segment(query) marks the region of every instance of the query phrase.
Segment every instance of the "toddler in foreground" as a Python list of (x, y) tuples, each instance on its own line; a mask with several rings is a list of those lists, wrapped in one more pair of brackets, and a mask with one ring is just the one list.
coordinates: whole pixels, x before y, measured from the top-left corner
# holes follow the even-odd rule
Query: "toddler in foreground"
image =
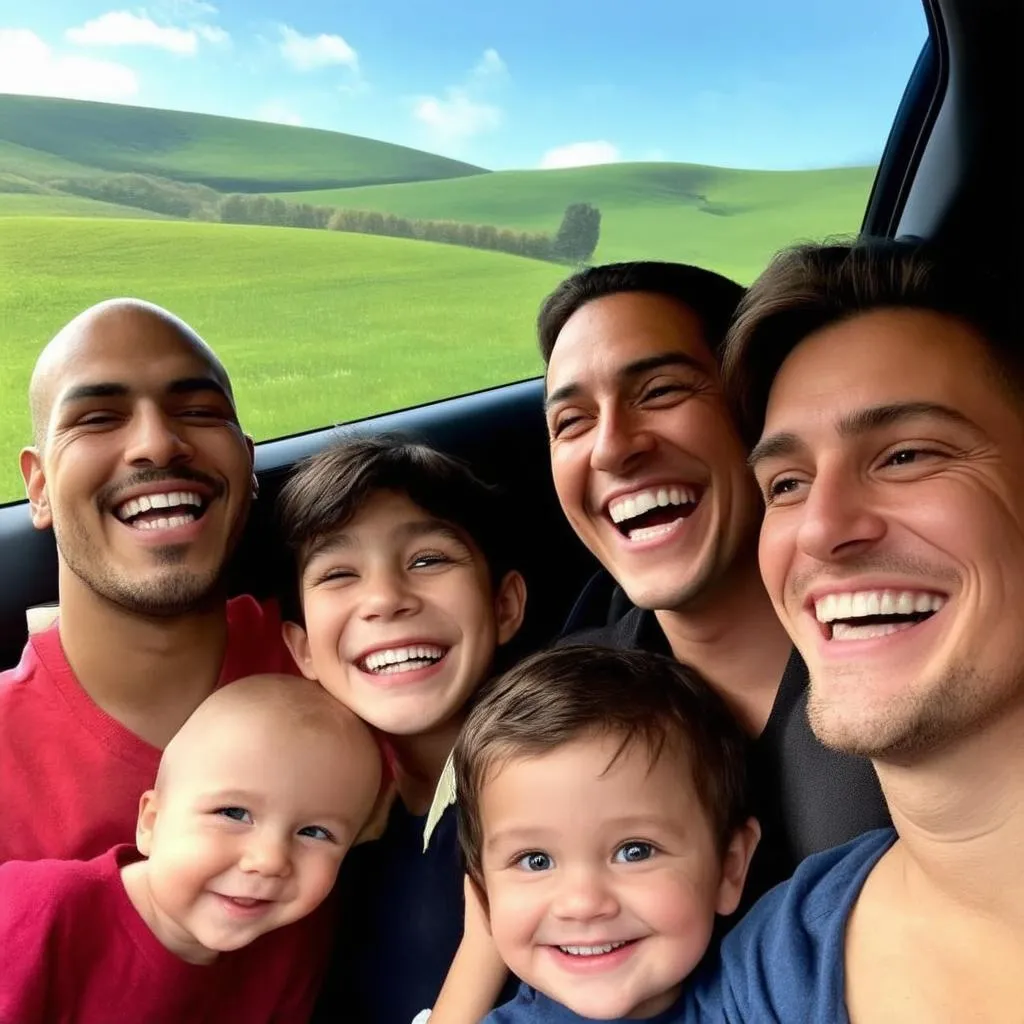
[[(735, 911), (761, 830), (746, 812), (744, 737), (723, 702), (691, 669), (661, 655), (578, 646), (544, 652), (525, 660), (486, 689), (468, 717), (454, 752), (460, 833), (470, 881), (482, 903), (497, 953), (523, 984), (515, 998), (486, 1017), (488, 1024), (558, 1024), (588, 1020), (644, 1019), (666, 1024), (679, 1019), (683, 984), (709, 948), (717, 915)], [(463, 985), (453, 974), (446, 989), (446, 1010), (459, 1007), (453, 983)], [(481, 1004), (471, 978), (467, 978), (466, 1005)]]
[(255, 676), (224, 686), (204, 701), (165, 748), (154, 788), (141, 796), (136, 848), (122, 845), (91, 861), (9, 862), (0, 866), (0, 1024), (97, 1024), (114, 1021), (298, 1024), (309, 1019), (328, 941), (324, 923), (305, 918), (329, 895), (344, 856), (370, 815), (381, 787), (381, 758), (367, 727), (314, 683), (291, 676)]

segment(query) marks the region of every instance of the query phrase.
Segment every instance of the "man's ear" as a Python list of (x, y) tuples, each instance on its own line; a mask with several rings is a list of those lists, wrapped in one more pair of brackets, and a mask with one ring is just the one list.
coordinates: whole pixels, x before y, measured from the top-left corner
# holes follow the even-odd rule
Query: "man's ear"
[(285, 620), (282, 624), (282, 632), (284, 641), (301, 673), (308, 679), (312, 681), (318, 681), (313, 669), (309, 642), (305, 629), (297, 623)]
[(524, 618), (527, 598), (525, 580), (518, 571), (509, 571), (500, 582), (495, 597), (495, 607), (498, 645), (502, 645), (510, 641), (520, 629)]
[(722, 870), (716, 905), (716, 913), (725, 916), (733, 913), (739, 905), (751, 861), (761, 836), (761, 829), (757, 820), (751, 817), (735, 831), (724, 854), (722, 865)]
[(52, 526), (52, 519), (41, 455), (36, 447), (26, 447), (20, 453), (19, 462), (30, 507), (30, 514), (34, 528), (42, 530)]
[(157, 795), (155, 790), (148, 790), (141, 795), (136, 830), (136, 847), (144, 857), (149, 857), (152, 849), (152, 840), (158, 809)]

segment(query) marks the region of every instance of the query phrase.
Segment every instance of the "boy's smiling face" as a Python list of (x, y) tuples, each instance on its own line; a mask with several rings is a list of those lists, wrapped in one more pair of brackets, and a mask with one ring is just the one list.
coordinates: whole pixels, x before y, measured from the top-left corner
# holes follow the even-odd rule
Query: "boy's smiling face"
[(521, 624), (525, 597), (521, 576), (511, 572), (495, 587), (483, 555), (462, 531), (430, 515), (404, 494), (384, 490), (373, 494), (356, 516), (308, 555), (302, 572), (301, 585), (305, 630), (290, 623), (285, 634), (300, 669), (363, 719), (386, 734), (408, 736), (429, 732), (451, 722), (489, 671), (496, 647), (510, 639)]
[(500, 955), (518, 977), (578, 1014), (598, 1019), (652, 1017), (673, 1005), (684, 979), (701, 959), (710, 941), (715, 913), (731, 913), (738, 903), (753, 843), (740, 832), (722, 861), (707, 813), (696, 794), (686, 752), (667, 746), (653, 764), (646, 744), (633, 742), (620, 752), (620, 736), (583, 736), (540, 756), (517, 757), (499, 764), (483, 786), (479, 804), (483, 834), (482, 867), (492, 933)]

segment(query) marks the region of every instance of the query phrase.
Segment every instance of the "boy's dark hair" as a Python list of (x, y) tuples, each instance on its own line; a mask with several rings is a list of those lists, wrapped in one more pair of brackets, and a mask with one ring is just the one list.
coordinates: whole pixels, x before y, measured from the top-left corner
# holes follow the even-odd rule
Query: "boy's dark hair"
[(717, 845), (723, 854), (735, 830), (747, 820), (746, 766), (747, 740), (724, 702), (694, 670), (664, 655), (572, 644), (543, 652), (526, 659), (483, 688), (463, 727), (454, 750), (459, 835), (470, 878), (482, 889), (483, 838), (480, 811), (481, 793), (493, 771), (511, 758), (539, 756), (587, 735), (609, 735), (621, 739), (618, 756), (635, 741), (644, 744), (653, 764), (666, 746), (679, 743), (688, 756), (697, 794), (708, 814)]
[(394, 435), (380, 435), (345, 439), (299, 463), (281, 491), (278, 503), (278, 514), (286, 545), (294, 554), (300, 575), (316, 545), (347, 525), (377, 492), (392, 491), (408, 496), (411, 501), (431, 515), (461, 530), (479, 549), (487, 563), (493, 583), (497, 584), (509, 567), (509, 544), (500, 525), (500, 504), (497, 490), (476, 477), (466, 464), (431, 447)]
[(650, 293), (670, 298), (691, 309), (700, 320), (706, 345), (717, 358), (730, 322), (744, 293), (742, 286), (718, 273), (687, 264), (652, 261), (638, 261), (609, 264), (584, 269), (565, 279), (543, 302), (538, 317), (537, 326), (539, 345), (545, 364), (549, 362), (559, 334), (574, 313), (591, 301), (620, 293)]
[(1024, 391), (1024, 360), (1021, 310), (1010, 286), (980, 264), (976, 257), (959, 256), (918, 240), (861, 239), (854, 242), (798, 245), (780, 252), (745, 294), (726, 342), (723, 360), (724, 389), (734, 405), (746, 443), (753, 446), (762, 431), (769, 392), (782, 363), (803, 339), (821, 329), (857, 315), (884, 308), (925, 310), (956, 317), (977, 330), (988, 346), (993, 371), (1019, 397)]

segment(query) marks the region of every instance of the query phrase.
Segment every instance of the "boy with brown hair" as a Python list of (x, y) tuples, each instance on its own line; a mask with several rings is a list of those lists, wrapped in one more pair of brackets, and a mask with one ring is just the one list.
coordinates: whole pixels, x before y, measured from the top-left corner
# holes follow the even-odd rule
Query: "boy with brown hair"
[(525, 583), (508, 563), (509, 546), (497, 494), (459, 461), (431, 448), (392, 437), (353, 438), (324, 451), (301, 465), (282, 491), (280, 510), (285, 537), (297, 560), (302, 622), (286, 623), (286, 639), (301, 670), (378, 731), (389, 752), (397, 795), (382, 838), (355, 851), (342, 872), (342, 919), (336, 958), (319, 1008), (324, 1018), (406, 1024), (434, 1003), (463, 933), (463, 874), (453, 809), (445, 810), (425, 845), (427, 816), (437, 784), (466, 714), (467, 704), (491, 672), (497, 650), (517, 633), (524, 614)]
[(760, 829), (747, 812), (745, 738), (723, 702), (694, 671), (662, 655), (571, 645), (532, 656), (505, 674), (483, 693), (468, 718), (454, 752), (460, 836), (471, 882), (485, 907), (494, 944), (508, 968), (524, 982), (514, 1000), (486, 1018), (492, 1024), (633, 1019), (673, 1021), (681, 1011), (682, 983), (703, 957), (713, 937), (716, 917), (736, 910)]

